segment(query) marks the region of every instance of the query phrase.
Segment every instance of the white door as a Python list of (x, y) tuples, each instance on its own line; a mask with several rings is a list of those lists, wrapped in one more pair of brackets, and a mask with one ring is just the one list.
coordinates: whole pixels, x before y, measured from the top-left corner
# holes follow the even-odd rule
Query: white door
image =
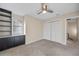
[(50, 40), (58, 42), (61, 42), (62, 38), (62, 25), (61, 21), (54, 21), (56, 22), (52, 22), (52, 26), (51, 29), (52, 27), (51, 32), (51, 39)]
[(62, 43), (64, 39), (61, 38), (63, 38), (63, 34), (61, 33), (63, 33), (62, 26), (62, 21), (56, 21), (52, 22), (47, 22), (44, 24), (43, 35), (43, 39), (46, 39), (57, 42)]
[(45, 24), (44, 22), (43, 34), (43, 39), (51, 40), (50, 39), (50, 28), (51, 24), (47, 22)]
[(55, 26), (55, 22), (54, 22), (52, 23), (51, 24), (50, 35), (50, 40), (52, 41), (56, 41), (56, 36), (54, 35), (56, 35), (55, 31), (56, 33)]

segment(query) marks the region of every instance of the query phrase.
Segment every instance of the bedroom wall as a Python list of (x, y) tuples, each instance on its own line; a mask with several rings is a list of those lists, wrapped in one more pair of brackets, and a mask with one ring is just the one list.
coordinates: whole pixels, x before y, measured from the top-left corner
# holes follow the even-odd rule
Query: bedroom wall
[[(47, 19), (47, 21), (45, 22), (56, 20), (61, 20), (62, 24), (61, 27), (62, 25), (62, 33), (61, 31), (62, 35), (62, 39), (58, 39), (57, 41), (62, 44), (65, 44), (66, 46), (67, 40), (67, 23), (66, 19), (70, 18), (71, 17), (79, 16), (79, 11), (75, 11), (77, 12), (73, 12), (67, 13), (61, 16), (55, 17), (54, 17)], [(43, 36), (44, 36), (44, 35), (43, 34)]]
[(28, 44), (39, 40), (42, 39), (42, 30), (43, 32), (42, 28), (43, 30), (43, 25), (42, 21), (36, 18), (29, 16), (24, 16), (25, 23), (27, 23), (25, 25), (26, 29), (25, 27), (26, 33), (26, 44)]
[(12, 35), (23, 35), (24, 33), (24, 21), (23, 16), (17, 15), (13, 13), (12, 14), (12, 29), (13, 27), (12, 31)]

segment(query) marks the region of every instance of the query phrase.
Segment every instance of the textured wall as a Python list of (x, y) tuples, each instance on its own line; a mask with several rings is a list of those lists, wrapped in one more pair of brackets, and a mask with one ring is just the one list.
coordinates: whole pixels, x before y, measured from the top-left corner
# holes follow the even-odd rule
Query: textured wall
[(33, 17), (29, 16), (25, 16), (24, 18), (26, 25), (26, 43), (28, 44), (32, 42), (34, 42), (41, 39), (42, 37), (42, 35), (43, 31), (42, 33), (43, 28), (43, 24), (42, 21), (39, 20)]

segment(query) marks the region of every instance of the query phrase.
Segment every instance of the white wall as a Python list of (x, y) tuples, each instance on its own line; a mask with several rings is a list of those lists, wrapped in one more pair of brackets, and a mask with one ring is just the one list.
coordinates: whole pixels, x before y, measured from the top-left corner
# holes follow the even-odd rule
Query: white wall
[(26, 27), (26, 44), (28, 44), (42, 39), (43, 28), (43, 24), (42, 21), (39, 20), (39, 19), (29, 16), (24, 16), (24, 18), (26, 25), (25, 23)]

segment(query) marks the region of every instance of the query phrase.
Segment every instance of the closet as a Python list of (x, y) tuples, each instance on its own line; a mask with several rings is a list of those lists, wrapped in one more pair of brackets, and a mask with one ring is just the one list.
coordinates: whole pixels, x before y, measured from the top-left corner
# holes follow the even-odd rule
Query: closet
[(57, 42), (61, 43), (62, 41), (61, 42), (62, 38), (62, 32), (63, 30), (62, 25), (62, 21), (58, 20), (54, 21), (52, 21), (46, 22), (44, 24), (44, 28), (43, 33), (44, 31), (43, 35), (43, 39), (45, 39)]

